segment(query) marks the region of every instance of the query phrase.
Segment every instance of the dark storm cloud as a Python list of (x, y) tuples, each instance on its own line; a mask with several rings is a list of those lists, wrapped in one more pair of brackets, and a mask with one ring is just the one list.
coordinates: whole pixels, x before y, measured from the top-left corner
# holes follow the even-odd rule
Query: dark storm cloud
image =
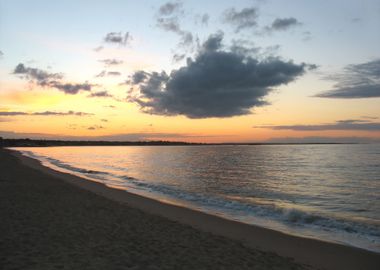
[(109, 32), (111, 33), (107, 33), (107, 34), (104, 38), (104, 42), (108, 43), (112, 43), (122, 45), (127, 45), (133, 39), (129, 32), (124, 32), (126, 33), (120, 32)]
[(235, 27), (235, 32), (238, 32), (245, 29), (253, 28), (257, 26), (258, 10), (257, 8), (245, 8), (240, 11), (238, 11), (234, 8), (233, 8), (226, 10), (223, 17), (224, 22), (229, 23)]
[(21, 63), (16, 66), (13, 72), (13, 74), (20, 76), (28, 81), (44, 87), (52, 87), (64, 92), (67, 94), (76, 94), (80, 91), (90, 91), (94, 85), (87, 83), (89, 82), (81, 83), (70, 83), (62, 82), (63, 74), (59, 73), (51, 73), (40, 69), (28, 67)]
[(221, 49), (224, 36), (223, 32), (220, 31), (215, 34), (210, 35), (208, 39), (203, 43), (202, 48), (203, 52), (212, 52)]
[(94, 114), (89, 113), (72, 111), (62, 112), (49, 111), (39, 112), (30, 113), (26, 112), (21, 112), (17, 111), (19, 112), (0, 112), (0, 116), (9, 116), (28, 115), (47, 116), (66, 116), (70, 115), (75, 116), (89, 116)]
[(139, 71), (135, 72), (132, 76), (132, 84), (138, 84), (142, 83), (148, 76), (150, 74), (144, 71)]
[(345, 130), (368, 131), (380, 131), (380, 123), (376, 122), (369, 122), (365, 120), (355, 119), (349, 119), (347, 120), (341, 120), (334, 123), (327, 124), (309, 125), (290, 125), (268, 126), (256, 126), (253, 128), (269, 128), (275, 130), (284, 130), (305, 131), (317, 131), (340, 130)]
[(94, 92), (87, 96), (90, 97), (114, 97), (106, 91), (104, 90), (105, 91)]
[(124, 61), (123, 60), (113, 59), (104, 59), (100, 60), (97, 60), (102, 63), (104, 63), (106, 66), (110, 66), (123, 64)]
[(290, 17), (288, 18), (276, 18), (273, 22), (269, 28), (270, 30), (275, 31), (284, 31), (289, 29), (293, 27), (301, 25), (301, 24), (296, 18)]
[(314, 96), (316, 97), (329, 98), (343, 98), (347, 99), (360, 98), (373, 98), (380, 97), (380, 59), (375, 60), (360, 64), (354, 64), (346, 66), (342, 74), (337, 74), (327, 77), (328, 80), (332, 80), (336, 82), (334, 89), (322, 92)]
[(261, 60), (222, 49), (223, 33), (219, 33), (210, 36), (203, 45), (195, 59), (188, 58), (185, 66), (173, 71), (169, 75), (164, 72), (150, 72), (140, 71), (133, 76), (139, 76), (134, 84), (139, 87), (139, 94), (129, 97), (129, 101), (139, 104), (144, 112), (148, 113), (166, 115), (184, 115), (191, 118), (226, 117), (249, 114), (252, 108), (268, 104), (265, 100), (266, 95), (277, 86), (291, 82), (304, 73), (310, 66), (306, 64), (295, 64), (291, 61), (284, 61), (278, 58), (271, 57)]

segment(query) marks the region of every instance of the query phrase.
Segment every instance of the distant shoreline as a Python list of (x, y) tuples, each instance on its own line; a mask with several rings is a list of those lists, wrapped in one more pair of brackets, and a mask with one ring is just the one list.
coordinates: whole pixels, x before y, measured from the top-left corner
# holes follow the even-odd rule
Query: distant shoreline
[(194, 143), (190, 142), (170, 141), (87, 141), (59, 140), (47, 140), (23, 139), (6, 139), (0, 138), (0, 147), (41, 147), (64, 146), (198, 146), (196, 145), (204, 146), (208, 146), (229, 145), (233, 146), (244, 145), (339, 145), (344, 144), (367, 144), (369, 143), (349, 142), (302, 142), (298, 143), (292, 142), (283, 143), (269, 142), (263, 142), (251, 143), (247, 142), (237, 143), (228, 142), (224, 143)]

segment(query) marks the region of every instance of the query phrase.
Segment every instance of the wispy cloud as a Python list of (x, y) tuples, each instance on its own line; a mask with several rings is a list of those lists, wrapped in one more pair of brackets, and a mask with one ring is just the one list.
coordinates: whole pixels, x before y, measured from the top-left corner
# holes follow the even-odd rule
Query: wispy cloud
[(342, 73), (327, 76), (326, 79), (335, 81), (334, 89), (329, 90), (315, 95), (315, 97), (328, 98), (340, 98), (344, 99), (367, 98), (375, 98), (380, 97), (380, 59), (375, 60), (364, 63), (348, 65), (344, 69)]
[(104, 70), (102, 71), (98, 74), (94, 76), (99, 78), (101, 77), (112, 76), (121, 76), (121, 73), (117, 71), (108, 71)]
[(239, 11), (234, 8), (229, 9), (224, 12), (223, 18), (224, 22), (231, 24), (235, 29), (235, 32), (239, 32), (242, 30), (255, 28), (257, 25), (258, 13), (258, 9), (254, 7), (250, 7), (252, 8), (245, 8)]
[(0, 116), (12, 116), (29, 115), (34, 116), (32, 115), (39, 116), (90, 116), (95, 114), (82, 112), (73, 111), (69, 110), (71, 111), (63, 112), (50, 111), (36, 112), (32, 112), (12, 111), (0, 111)]
[(186, 48), (192, 46), (194, 41), (194, 35), (189, 31), (183, 30), (180, 25), (179, 21), (179, 17), (184, 14), (182, 7), (182, 3), (178, 2), (168, 2), (162, 5), (161, 5), (157, 13), (156, 26), (166, 31), (175, 33), (180, 37), (180, 41), (179, 46)]
[(13, 74), (20, 76), (25, 79), (32, 83), (45, 87), (50, 87), (55, 88), (67, 94), (76, 94), (80, 91), (90, 91), (94, 85), (87, 82), (83, 83), (74, 83), (62, 82), (63, 77), (63, 73), (51, 73), (47, 71), (35, 68), (28, 67), (21, 63), (20, 63), (14, 68)]
[(129, 32), (124, 32), (126, 33), (120, 32), (110, 32), (108, 33), (107, 33), (103, 40), (107, 43), (116, 44), (124, 46), (128, 44), (132, 41), (133, 38)]
[(88, 97), (113, 97), (108, 91), (104, 90), (104, 91), (95, 92), (91, 93)]
[(297, 20), (297, 19), (293, 17), (289, 17), (287, 18), (276, 18), (272, 23), (270, 26), (267, 26), (263, 29), (268, 33), (270, 33), (276, 31), (285, 31), (295, 27), (298, 26), (302, 25), (302, 23)]
[(380, 122), (370, 122), (366, 120), (358, 119), (349, 119), (347, 120), (340, 120), (333, 123), (324, 124), (302, 125), (285, 125), (263, 126), (254, 126), (254, 128), (267, 128), (275, 130), (284, 130), (305, 131), (319, 131), (340, 130), (344, 130), (367, 131), (371, 131), (376, 132), (380, 131)]
[(104, 129), (104, 127), (100, 125), (92, 125), (94, 126), (90, 126), (86, 129), (91, 130), (95, 130)]
[(294, 144), (301, 143), (379, 143), (380, 139), (378, 138), (364, 137), (332, 137), (312, 136), (308, 136), (304, 137), (277, 137), (269, 139), (264, 142), (269, 143), (296, 143)]
[(98, 60), (98, 61), (103, 63), (107, 66), (111, 66), (123, 64), (124, 61), (123, 60), (113, 59), (101, 59), (103, 60)]

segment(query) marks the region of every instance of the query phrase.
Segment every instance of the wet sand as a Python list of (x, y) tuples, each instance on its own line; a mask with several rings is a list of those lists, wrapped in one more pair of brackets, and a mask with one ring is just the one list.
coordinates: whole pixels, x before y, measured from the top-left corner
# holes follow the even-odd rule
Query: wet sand
[(42, 166), (38, 161), (0, 149), (0, 269), (377, 269), (380, 264), (380, 254), (345, 246), (292, 236), (271, 230), (232, 221), (184, 208), (159, 202), (123, 191), (109, 188), (101, 184), (58, 172)]

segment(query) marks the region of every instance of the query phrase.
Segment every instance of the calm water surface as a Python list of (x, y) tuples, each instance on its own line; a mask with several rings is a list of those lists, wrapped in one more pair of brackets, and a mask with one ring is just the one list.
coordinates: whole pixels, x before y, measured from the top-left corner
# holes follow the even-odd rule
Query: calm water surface
[(16, 148), (26, 155), (40, 160), (47, 166), (132, 192), (222, 216), (227, 218), (271, 228), (288, 233), (356, 246), (380, 252), (380, 144), (368, 145), (271, 145), (249, 146), (140, 146)]

